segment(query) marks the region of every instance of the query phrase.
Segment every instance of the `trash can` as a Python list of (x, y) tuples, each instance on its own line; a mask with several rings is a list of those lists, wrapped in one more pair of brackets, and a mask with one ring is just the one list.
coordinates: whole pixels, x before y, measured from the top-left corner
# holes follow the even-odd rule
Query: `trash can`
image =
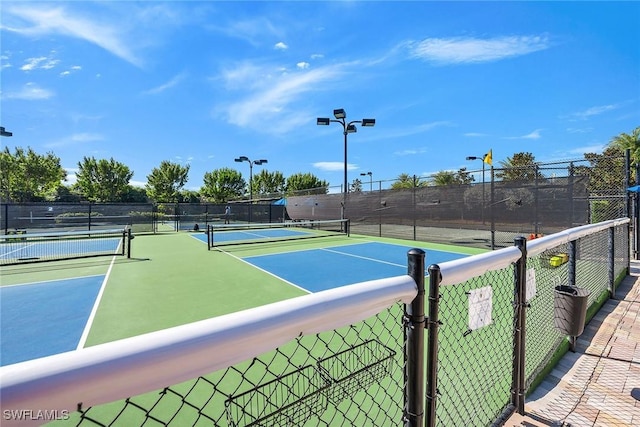
[(555, 327), (567, 335), (575, 337), (580, 336), (583, 332), (586, 319), (586, 314), (590, 292), (589, 290), (565, 285), (555, 286), (554, 305), (554, 321)]

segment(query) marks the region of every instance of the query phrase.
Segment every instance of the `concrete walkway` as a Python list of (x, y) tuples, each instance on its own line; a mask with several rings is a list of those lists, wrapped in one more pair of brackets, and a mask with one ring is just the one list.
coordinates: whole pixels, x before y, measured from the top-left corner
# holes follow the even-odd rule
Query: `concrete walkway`
[(626, 278), (616, 292), (616, 298), (608, 301), (586, 327), (582, 336), (578, 338), (575, 353), (567, 353), (549, 376), (525, 401), (526, 416), (515, 414), (503, 425), (508, 427), (521, 426), (595, 426), (599, 427), (616, 426), (640, 426), (640, 262), (632, 261), (630, 276)]

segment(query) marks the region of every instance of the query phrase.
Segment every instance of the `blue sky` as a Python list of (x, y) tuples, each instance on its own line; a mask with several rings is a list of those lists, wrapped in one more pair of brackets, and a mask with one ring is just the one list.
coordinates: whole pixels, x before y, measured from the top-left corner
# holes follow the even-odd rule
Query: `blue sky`
[(237, 156), (268, 160), (268, 164), (252, 168), (255, 175), (262, 169), (282, 172), (284, 176), (307, 171), (339, 188), (343, 180), (344, 144), (341, 125), (316, 126), (316, 117), (332, 117), (333, 108), (345, 108), (348, 121), (375, 117), (377, 126), (348, 135), (348, 182), (371, 170), (373, 181), (393, 179), (402, 173), (427, 175), (444, 170), (481, 170), (482, 162), (464, 159), (493, 151), (494, 165), (518, 152), (531, 152), (539, 162), (582, 158), (585, 152), (601, 152), (612, 137), (640, 126), (640, 2), (433, 2), (365, 1), (257, 2), (141, 2), (119, 1), (87, 2), (1, 2), (1, 124), (15, 136), (0, 140), (4, 147), (31, 147), (39, 153), (53, 152), (60, 157), (72, 183), (78, 162), (85, 156), (118, 160), (134, 170), (132, 184), (143, 185), (148, 174), (164, 160), (190, 165), (188, 189), (199, 189), (205, 172), (224, 167), (236, 168), (248, 180), (249, 164), (233, 162)]

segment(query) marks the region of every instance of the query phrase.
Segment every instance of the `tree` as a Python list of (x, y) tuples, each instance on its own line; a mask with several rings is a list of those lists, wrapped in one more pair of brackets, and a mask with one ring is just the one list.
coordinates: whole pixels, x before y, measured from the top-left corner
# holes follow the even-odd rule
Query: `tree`
[(129, 185), (126, 194), (124, 194), (121, 201), (125, 202), (136, 203), (148, 203), (148, 196), (147, 192), (145, 188), (133, 186), (134, 185)]
[(427, 187), (427, 181), (422, 181), (420, 177), (413, 176), (403, 173), (398, 176), (396, 180), (391, 186), (392, 189), (410, 189), (416, 187), (416, 188), (421, 187)]
[(350, 187), (350, 192), (362, 192), (362, 182), (360, 179), (356, 178), (352, 183)]
[(640, 127), (636, 127), (630, 134), (622, 133), (612, 138), (608, 146), (612, 148), (619, 148), (622, 153), (628, 149), (630, 150), (631, 164), (635, 166), (640, 164)]
[(6, 146), (0, 154), (0, 191), (4, 199), (17, 202), (38, 201), (49, 199), (54, 199), (62, 180), (66, 180), (66, 171), (61, 167), (59, 158), (50, 152), (45, 155), (38, 154), (29, 147), (26, 151), (17, 146), (13, 155)]
[(591, 167), (581, 166), (574, 168), (574, 176), (588, 176), (588, 189), (590, 194), (599, 195), (605, 195), (616, 189), (624, 188), (625, 182), (625, 163), (624, 152), (618, 145), (611, 145), (604, 149), (603, 154), (589, 153), (584, 154), (585, 159), (589, 161)]
[(242, 177), (241, 173), (236, 170), (229, 168), (220, 168), (204, 174), (204, 184), (199, 193), (214, 203), (225, 203), (229, 200), (239, 199), (244, 194), (244, 190), (246, 186), (246, 182)]
[(183, 166), (167, 161), (162, 161), (159, 167), (152, 169), (151, 173), (147, 176), (147, 182), (146, 187), (148, 196), (156, 202), (178, 202), (180, 199), (180, 191), (184, 186), (188, 179), (189, 165)]
[(286, 183), (286, 188), (287, 194), (294, 195), (302, 193), (303, 194), (324, 194), (328, 193), (329, 182), (321, 180), (311, 173), (297, 173), (288, 177)]
[(466, 168), (460, 168), (457, 172), (449, 171), (442, 171), (438, 172), (433, 176), (434, 180), (436, 186), (461, 184), (462, 185), (469, 184), (475, 180), (467, 171), (466, 173)]
[(84, 198), (90, 201), (97, 202), (119, 202), (125, 200), (130, 191), (129, 182), (134, 173), (125, 164), (115, 161), (112, 157), (108, 160), (104, 159), (97, 160), (93, 157), (84, 157), (82, 161), (78, 163), (79, 170), (76, 175), (77, 181), (75, 185)]
[(182, 190), (180, 193), (179, 197), (179, 201), (181, 202), (188, 203), (198, 203), (201, 201), (201, 197), (199, 192), (190, 190)]
[(275, 172), (269, 172), (263, 169), (257, 174), (252, 177), (252, 191), (254, 195), (265, 195), (276, 193), (280, 194), (284, 193), (286, 186), (286, 181), (282, 173), (277, 171)]
[(533, 154), (528, 152), (521, 152), (519, 153), (515, 153), (512, 157), (500, 162), (503, 169), (496, 172), (495, 176), (504, 181), (533, 181), (537, 178), (540, 179), (544, 177), (538, 169), (538, 165)]

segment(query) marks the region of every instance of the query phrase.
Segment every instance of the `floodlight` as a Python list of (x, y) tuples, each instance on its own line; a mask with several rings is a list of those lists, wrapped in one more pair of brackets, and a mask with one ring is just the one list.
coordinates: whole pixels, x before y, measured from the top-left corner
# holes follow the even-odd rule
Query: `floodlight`
[(373, 127), (375, 124), (375, 119), (363, 119), (362, 122), (361, 121), (363, 127)]
[(357, 132), (357, 129), (355, 125), (353, 124), (349, 124), (346, 128), (346, 133), (353, 133)]
[(317, 125), (329, 125), (330, 123), (330, 119), (328, 118), (317, 118)]
[(333, 112), (335, 118), (338, 119), (345, 119), (346, 117), (346, 113), (344, 109), (334, 109)]

